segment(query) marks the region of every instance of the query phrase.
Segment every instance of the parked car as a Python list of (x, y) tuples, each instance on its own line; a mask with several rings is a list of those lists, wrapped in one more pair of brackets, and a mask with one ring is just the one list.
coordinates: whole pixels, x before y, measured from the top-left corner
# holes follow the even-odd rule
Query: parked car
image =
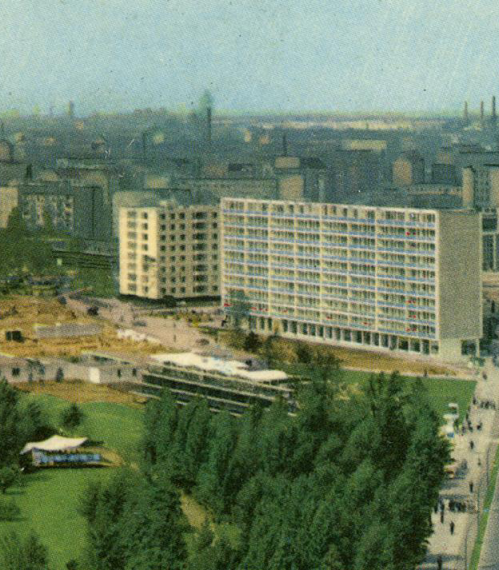
[(143, 327), (147, 326), (147, 323), (144, 321), (135, 321), (134, 323), (133, 321), (133, 326)]

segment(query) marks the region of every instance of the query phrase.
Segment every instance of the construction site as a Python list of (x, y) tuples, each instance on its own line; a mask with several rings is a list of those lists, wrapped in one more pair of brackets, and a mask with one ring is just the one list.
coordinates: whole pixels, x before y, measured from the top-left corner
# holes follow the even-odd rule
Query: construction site
[(99, 317), (77, 313), (54, 298), (45, 298), (14, 296), (2, 299), (0, 314), (0, 354), (24, 358), (40, 358), (45, 357), (70, 359), (79, 356), (86, 351), (107, 350), (131, 354), (152, 354), (165, 351), (153, 343), (118, 337), (118, 328), (106, 320)]

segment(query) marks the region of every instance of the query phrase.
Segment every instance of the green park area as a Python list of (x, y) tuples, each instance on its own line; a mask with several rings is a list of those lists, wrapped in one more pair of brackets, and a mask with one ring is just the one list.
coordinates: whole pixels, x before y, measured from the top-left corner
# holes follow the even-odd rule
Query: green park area
[[(459, 406), (460, 416), (460, 420), (464, 417), (473, 397), (476, 386), (476, 381), (451, 378), (418, 378), (415, 376), (403, 376), (402, 374), (401, 378), (405, 386), (410, 389), (413, 384), (420, 380), (427, 390), (428, 398), (437, 413), (441, 416), (449, 412), (448, 403), (457, 403)], [(339, 381), (352, 388), (355, 392), (359, 390), (368, 383), (372, 375), (368, 372), (361, 371), (341, 370), (338, 376)], [(283, 367), (287, 372), (298, 377), (302, 376), (312, 378), (319, 373), (317, 367), (302, 364), (284, 365)]]
[[(459, 404), (460, 420), (464, 417), (467, 409), (471, 402), (476, 386), (476, 381), (445, 378), (420, 378), (427, 391), (429, 400), (438, 414), (443, 415), (449, 412), (448, 405), (450, 402)], [(345, 383), (362, 385), (368, 381), (370, 374), (365, 372), (349, 371), (342, 371), (342, 378)], [(408, 388), (417, 381), (417, 377), (411, 377), (403, 376), (402, 379)]]
[[(113, 468), (51, 468), (37, 471), (22, 478), (20, 486), (14, 487), (7, 491), (6, 498), (15, 500), (21, 512), (19, 519), (14, 522), (0, 522), (0, 532), (15, 530), (23, 535), (34, 529), (49, 550), (51, 566), (54, 570), (63, 570), (69, 560), (78, 558), (84, 547), (86, 539), (86, 522), (78, 511), (79, 500), (89, 484), (96, 481), (105, 481), (113, 474)], [(110, 403), (86, 403), (79, 405), (84, 417), (82, 424), (70, 435), (87, 437), (93, 440), (101, 441), (104, 447), (117, 453), (125, 460), (133, 461), (142, 432), (142, 411), (122, 405)], [(42, 406), (51, 424), (58, 425), (61, 413), (68, 405), (67, 401), (47, 395), (26, 395), (24, 399), (35, 401)]]
[[(97, 481), (106, 482), (116, 469), (110, 468), (81, 468), (77, 469), (47, 468), (22, 477), (21, 484), (7, 490), (6, 498), (14, 500), (20, 510), (20, 518), (11, 522), (0, 522), (0, 534), (13, 529), (25, 536), (32, 528), (39, 536), (40, 540), (49, 548), (51, 567), (55, 570), (64, 570), (69, 560), (79, 558), (86, 544), (86, 522), (78, 510), (80, 499), (88, 485)], [(132, 463), (136, 461), (143, 428), (143, 410), (110, 402), (87, 402), (79, 405), (84, 417), (83, 422), (72, 432), (64, 435), (87, 437), (115, 453), (119, 462)], [(457, 402), (463, 414), (474, 394), (475, 382), (455, 379), (434, 379), (426, 378), (421, 381), (428, 390), (429, 400), (440, 415), (448, 411), (448, 402)], [(23, 403), (35, 402), (43, 409), (49, 424), (59, 426), (61, 414), (68, 405), (68, 401), (51, 395), (27, 393), (22, 396)], [(200, 527), (208, 512), (189, 496), (183, 495), (183, 511), (192, 526)], [(341, 373), (341, 381), (355, 388), (367, 384), (369, 373), (345, 371)], [(409, 386), (417, 379), (405, 377), (403, 381)], [(227, 535), (232, 539), (233, 526), (227, 525)]]

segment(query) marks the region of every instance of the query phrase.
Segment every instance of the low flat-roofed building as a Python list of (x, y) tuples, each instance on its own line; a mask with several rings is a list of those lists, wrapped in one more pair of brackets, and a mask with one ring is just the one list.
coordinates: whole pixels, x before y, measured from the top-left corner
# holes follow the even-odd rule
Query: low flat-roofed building
[(141, 380), (136, 386), (136, 391), (142, 395), (158, 397), (163, 389), (167, 388), (172, 392), (179, 403), (184, 404), (197, 397), (205, 397), (213, 411), (227, 410), (235, 414), (241, 414), (252, 405), (258, 404), (268, 408), (277, 398), (281, 398), (288, 403), (290, 413), (297, 408), (290, 385), (292, 380), (286, 373), (276, 370), (252, 370), (248, 364), (239, 361), (219, 359), (190, 352), (191, 353), (163, 354), (152, 356), (146, 369), (142, 371)]

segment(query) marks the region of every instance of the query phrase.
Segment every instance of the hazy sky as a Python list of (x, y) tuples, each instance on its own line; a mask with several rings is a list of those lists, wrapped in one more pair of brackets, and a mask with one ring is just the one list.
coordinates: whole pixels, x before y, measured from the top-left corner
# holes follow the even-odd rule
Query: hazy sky
[(96, 110), (131, 109), (144, 106), (175, 108), (192, 105), (206, 87), (212, 90), (218, 108), (232, 110), (333, 111), (390, 110), (396, 111), (458, 109), (466, 97), (475, 108), (483, 97), (488, 103), (492, 93), (499, 94), (499, 1), (491, 0), (0, 0), (0, 109), (17, 108), (27, 112), (38, 104), (45, 112), (52, 103), (59, 110), (68, 99), (74, 99), (79, 114)]

